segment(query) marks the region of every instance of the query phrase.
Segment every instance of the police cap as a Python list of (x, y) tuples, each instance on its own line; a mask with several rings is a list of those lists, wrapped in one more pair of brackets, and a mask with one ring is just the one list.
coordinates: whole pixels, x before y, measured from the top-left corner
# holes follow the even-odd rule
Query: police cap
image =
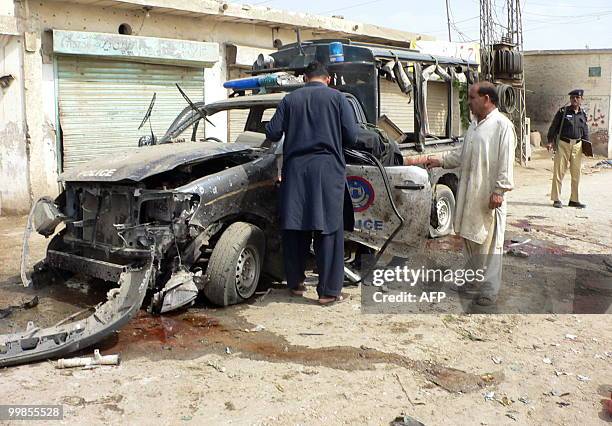
[(574, 89), (568, 93), (568, 95), (573, 96), (577, 96), (582, 97), (584, 92), (584, 90), (582, 89)]

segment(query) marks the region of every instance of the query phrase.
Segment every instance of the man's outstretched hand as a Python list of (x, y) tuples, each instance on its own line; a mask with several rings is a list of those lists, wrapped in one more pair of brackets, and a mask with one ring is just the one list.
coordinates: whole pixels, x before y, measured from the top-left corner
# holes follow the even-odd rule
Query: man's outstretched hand
[(492, 193), (490, 198), (489, 207), (491, 209), (499, 208), (502, 204), (504, 199), (502, 195), (496, 193)]
[(422, 155), (420, 156), (408, 156), (404, 157), (404, 165), (408, 166), (419, 165), (423, 165), (427, 168), (442, 167), (442, 163), (440, 159), (434, 156), (426, 156)]
[(434, 156), (428, 156), (426, 161), (425, 166), (429, 169), (436, 167), (442, 167), (442, 163), (440, 159)]

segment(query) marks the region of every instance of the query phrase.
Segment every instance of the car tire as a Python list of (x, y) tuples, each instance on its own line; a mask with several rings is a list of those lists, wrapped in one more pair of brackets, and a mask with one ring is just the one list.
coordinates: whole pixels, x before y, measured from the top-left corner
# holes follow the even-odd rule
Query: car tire
[(441, 184), (436, 184), (435, 188), (434, 207), (438, 217), (437, 226), (430, 225), (430, 234), (432, 238), (442, 237), (451, 234), (453, 231), (453, 226), (455, 210), (455, 198), (453, 192), (448, 186)]
[(262, 269), (265, 246), (265, 237), (263, 231), (257, 226), (243, 222), (237, 222), (230, 225), (223, 233), (213, 249), (205, 275), (203, 293), (213, 303), (220, 306), (226, 306), (239, 303), (251, 297), (257, 288)]

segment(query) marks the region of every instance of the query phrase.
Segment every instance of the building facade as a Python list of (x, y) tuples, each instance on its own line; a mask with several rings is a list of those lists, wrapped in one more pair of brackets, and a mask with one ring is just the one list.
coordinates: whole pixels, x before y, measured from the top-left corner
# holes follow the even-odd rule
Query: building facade
[[(25, 0), (0, 0), (0, 65), (2, 88), (0, 127), (0, 215), (26, 212), (39, 195), (56, 195), (60, 189), (57, 180), (59, 173), (86, 161), (108, 154), (135, 149), (141, 136), (151, 134), (161, 137), (180, 110), (187, 105), (175, 86), (177, 82), (192, 101), (210, 102), (226, 98), (228, 94), (221, 84), (228, 79), (238, 77), (253, 63), (258, 53), (271, 51), (280, 45), (296, 42), (295, 28), (300, 28), (302, 39), (341, 38), (406, 47), (413, 46), (417, 40), (428, 41), (430, 37), (337, 18), (287, 12), (263, 7), (208, 0), (189, 1), (171, 0), (81, 0), (36, 2)], [(231, 142), (244, 117), (224, 113), (211, 116), (212, 123), (199, 130), (204, 135)], [(444, 116), (444, 97), (435, 95), (434, 89), (431, 101), (440, 103), (438, 116)], [(150, 121), (139, 127), (155, 93), (155, 99)]]
[(540, 132), (544, 141), (551, 122), (556, 112), (563, 106), (569, 103), (569, 91), (578, 88), (585, 89), (583, 107), (587, 116), (594, 153), (612, 158), (612, 146), (609, 142), (609, 135), (612, 130), (610, 116), (612, 109), (612, 49), (582, 49), (580, 50), (557, 50), (527, 51), (524, 56), (525, 70), (527, 115), (531, 120), (531, 128)]

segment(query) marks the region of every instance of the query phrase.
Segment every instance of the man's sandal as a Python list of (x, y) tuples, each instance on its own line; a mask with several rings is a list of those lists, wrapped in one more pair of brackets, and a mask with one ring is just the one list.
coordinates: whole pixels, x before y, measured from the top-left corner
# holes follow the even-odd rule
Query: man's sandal
[[(340, 303), (341, 303), (350, 299), (350, 295), (347, 293), (341, 293), (340, 295), (333, 297), (335, 296), (319, 298), (318, 303), (322, 306), (327, 306), (334, 305)], [(326, 301), (321, 301), (324, 300)]]
[(498, 298), (494, 297), (484, 296), (480, 296), (476, 299), (475, 303), (480, 306), (492, 306), (496, 304)]
[(307, 290), (306, 286), (304, 284), (300, 284), (294, 289), (289, 289), (291, 295), (294, 296), (298, 297), (302, 297)]

